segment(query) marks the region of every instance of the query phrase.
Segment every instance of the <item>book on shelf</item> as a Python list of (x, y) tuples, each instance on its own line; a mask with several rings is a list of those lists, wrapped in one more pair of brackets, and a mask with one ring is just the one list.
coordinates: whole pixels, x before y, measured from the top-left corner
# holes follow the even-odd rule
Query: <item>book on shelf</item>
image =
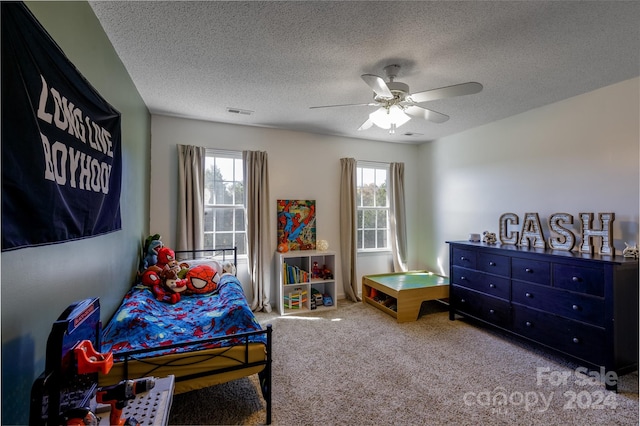
[(295, 265), (288, 265), (287, 263), (283, 263), (284, 284), (289, 284), (304, 283), (309, 282), (309, 273)]

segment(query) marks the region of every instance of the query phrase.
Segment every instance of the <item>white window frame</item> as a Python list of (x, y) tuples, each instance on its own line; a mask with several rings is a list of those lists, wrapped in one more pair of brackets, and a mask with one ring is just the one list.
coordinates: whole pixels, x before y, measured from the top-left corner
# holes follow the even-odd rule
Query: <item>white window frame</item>
[[(378, 186), (376, 171), (380, 170), (384, 170), (386, 175), (385, 181), (386, 193), (386, 206), (379, 206), (374, 196), (374, 206), (362, 206), (362, 199), (356, 199), (357, 213), (356, 221), (357, 235), (357, 253), (391, 252), (390, 239), (390, 224), (388, 186), (390, 167), (388, 163), (382, 163), (362, 161), (357, 161), (356, 197), (361, 197), (361, 193), (360, 189), (363, 181), (363, 176), (366, 170), (372, 170), (374, 175), (374, 183)], [(364, 220), (360, 220), (361, 215), (366, 211), (373, 211), (386, 211), (386, 228), (379, 227), (376, 219), (376, 223), (373, 228), (365, 228)], [(365, 237), (365, 230), (374, 230), (375, 234), (375, 248), (364, 248)], [(385, 230), (385, 246), (378, 246), (378, 235), (381, 230)]]
[[(246, 258), (247, 247), (246, 226), (246, 210), (245, 201), (244, 174), (241, 151), (235, 151), (206, 148), (205, 173), (205, 183), (204, 210), (203, 215), (205, 223), (204, 228), (204, 249), (220, 248), (237, 246), (238, 250), (237, 254), (239, 258), (243, 257)], [(210, 192), (207, 186), (208, 182), (207, 171), (212, 160), (217, 163), (218, 159), (223, 160), (232, 160), (232, 166), (231, 176), (221, 176), (225, 179), (222, 182), (233, 187), (238, 184), (242, 184), (242, 195), (238, 195), (235, 191), (231, 191), (231, 198), (230, 202), (222, 203), (217, 203), (215, 199), (211, 202)], [(234, 209), (232, 230), (228, 231), (216, 231), (215, 225), (216, 216), (212, 213), (218, 209)], [(220, 234), (231, 234), (230, 242), (216, 245), (216, 236)], [(207, 221), (212, 220), (212, 226), (208, 226)], [(238, 217), (238, 211), (242, 211), (241, 218)], [(240, 171), (236, 170), (239, 166)]]

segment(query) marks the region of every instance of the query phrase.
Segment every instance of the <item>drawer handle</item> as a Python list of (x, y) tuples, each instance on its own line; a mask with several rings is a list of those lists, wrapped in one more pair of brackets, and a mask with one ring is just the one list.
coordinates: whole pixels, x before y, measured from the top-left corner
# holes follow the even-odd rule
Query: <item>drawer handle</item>
[(465, 281), (468, 279), (464, 276), (461, 276), (461, 281)]
[(529, 321), (526, 321), (525, 323), (526, 327), (532, 327), (533, 324)]
[(533, 269), (529, 268), (525, 268), (525, 272), (529, 273), (533, 273)]
[(533, 298), (533, 294), (528, 292), (526, 294), (525, 292), (525, 297), (529, 298)]
[(574, 305), (576, 304), (572, 305), (572, 309), (575, 311), (577, 311), (581, 310), (579, 305)]
[(490, 283), (489, 286), (490, 288), (495, 289), (496, 287), (496, 285), (492, 283)]
[(465, 256), (461, 256), (460, 259), (461, 261), (465, 261), (468, 260)]
[(495, 310), (494, 309), (490, 309), (489, 312), (490, 314), (494, 314), (495, 312)]
[(489, 266), (496, 266), (496, 263), (492, 261), (490, 261), (489, 264)]
[(572, 339), (573, 343), (577, 344), (580, 343), (580, 339), (576, 337), (575, 337)]
[(574, 282), (580, 282), (583, 280), (580, 277), (574, 276), (572, 278), (573, 283)]
[(461, 299), (460, 302), (462, 303), (466, 303), (466, 300), (465, 299)]

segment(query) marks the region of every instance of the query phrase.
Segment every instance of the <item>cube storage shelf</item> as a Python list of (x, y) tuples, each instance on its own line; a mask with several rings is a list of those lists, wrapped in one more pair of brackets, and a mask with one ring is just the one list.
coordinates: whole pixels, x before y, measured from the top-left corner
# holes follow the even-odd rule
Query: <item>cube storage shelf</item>
[[(337, 291), (335, 277), (335, 252), (329, 251), (301, 250), (283, 253), (277, 252), (278, 272), (278, 299), (280, 315), (300, 314), (337, 308)], [(314, 262), (320, 270), (320, 278), (314, 272)], [(322, 304), (321, 299), (318, 295), (322, 295)], [(322, 270), (326, 268), (327, 273)], [(328, 300), (332, 302), (328, 305)]]

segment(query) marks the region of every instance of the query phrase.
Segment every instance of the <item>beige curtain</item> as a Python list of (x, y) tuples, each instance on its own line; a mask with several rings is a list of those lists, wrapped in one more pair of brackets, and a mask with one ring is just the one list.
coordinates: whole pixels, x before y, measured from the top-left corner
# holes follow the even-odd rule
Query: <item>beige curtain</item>
[(407, 249), (406, 220), (404, 182), (404, 163), (390, 163), (389, 183), (390, 217), (390, 230), (394, 272), (407, 272), (407, 267), (406, 255)]
[(177, 145), (178, 151), (178, 221), (176, 250), (196, 250), (203, 249), (203, 227), (204, 197), (204, 170), (205, 148), (201, 147), (182, 145)]
[(267, 153), (262, 151), (243, 151), (243, 163), (244, 171), (246, 219), (248, 268), (253, 295), (251, 303), (251, 310), (258, 311), (271, 312), (272, 308), (270, 304), (270, 282), (269, 277), (271, 254), (270, 238), (271, 234), (270, 217), (270, 203)]
[(358, 286), (356, 262), (357, 251), (356, 238), (357, 227), (356, 218), (357, 213), (356, 204), (356, 180), (357, 164), (355, 159), (351, 158), (341, 158), (341, 165), (340, 209), (340, 241), (343, 284), (346, 298), (352, 301), (356, 302), (361, 300), (358, 295)]

